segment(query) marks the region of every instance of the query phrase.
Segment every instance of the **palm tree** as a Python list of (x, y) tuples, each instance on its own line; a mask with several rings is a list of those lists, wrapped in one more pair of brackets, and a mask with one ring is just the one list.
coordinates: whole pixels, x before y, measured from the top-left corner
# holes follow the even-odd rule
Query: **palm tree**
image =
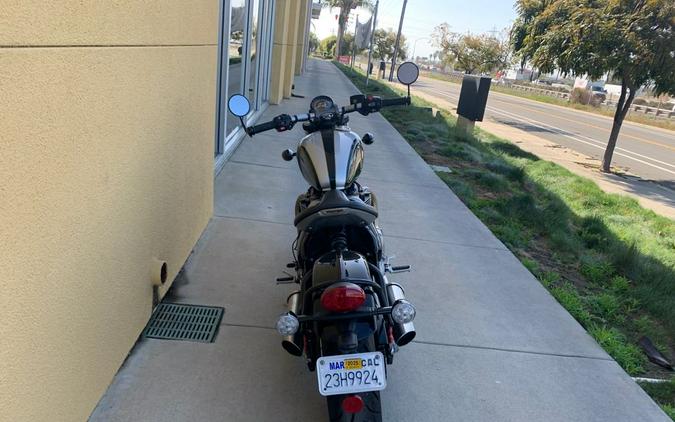
[(335, 52), (336, 57), (340, 55), (342, 41), (350, 12), (357, 7), (365, 7), (372, 9), (373, 7), (372, 0), (325, 0), (323, 3), (323, 7), (330, 8), (339, 8), (340, 10), (338, 17), (338, 31), (337, 42)]

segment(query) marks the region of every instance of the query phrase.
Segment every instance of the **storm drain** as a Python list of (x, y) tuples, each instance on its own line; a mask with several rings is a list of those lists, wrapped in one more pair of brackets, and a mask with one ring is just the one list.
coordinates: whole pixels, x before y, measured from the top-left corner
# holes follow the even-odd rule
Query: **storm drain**
[(144, 331), (144, 337), (149, 338), (203, 342), (213, 342), (224, 313), (224, 308), (196, 305), (169, 303), (160, 303), (155, 309), (147, 326)]

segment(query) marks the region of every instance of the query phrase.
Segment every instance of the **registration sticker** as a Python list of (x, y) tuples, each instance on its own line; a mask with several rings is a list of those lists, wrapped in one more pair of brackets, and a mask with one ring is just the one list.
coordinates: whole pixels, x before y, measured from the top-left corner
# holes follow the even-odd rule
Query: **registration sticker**
[(323, 396), (384, 390), (386, 387), (385, 362), (383, 354), (379, 352), (372, 352), (347, 355), (325, 356), (319, 358), (317, 362), (317, 373), (319, 391)]

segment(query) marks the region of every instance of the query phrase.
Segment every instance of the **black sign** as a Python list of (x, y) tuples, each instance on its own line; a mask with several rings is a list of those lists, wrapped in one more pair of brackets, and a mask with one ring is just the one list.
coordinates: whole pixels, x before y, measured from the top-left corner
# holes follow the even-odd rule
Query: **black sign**
[(491, 78), (471, 75), (464, 75), (457, 111), (458, 115), (460, 115), (471, 121), (482, 121), (483, 119), (489, 91), (491, 82)]

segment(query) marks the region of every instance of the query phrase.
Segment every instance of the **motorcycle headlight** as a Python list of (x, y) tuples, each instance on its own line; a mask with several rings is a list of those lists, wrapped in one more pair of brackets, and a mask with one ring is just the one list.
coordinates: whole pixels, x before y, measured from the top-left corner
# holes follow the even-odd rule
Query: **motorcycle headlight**
[(277, 321), (276, 325), (276, 329), (280, 335), (286, 336), (294, 334), (298, 331), (299, 327), (299, 322), (297, 318), (293, 315), (289, 313), (286, 313), (281, 315)]
[(413, 304), (404, 299), (399, 300), (393, 305), (391, 314), (393, 319), (396, 323), (403, 324), (413, 321), (416, 315), (416, 310)]

